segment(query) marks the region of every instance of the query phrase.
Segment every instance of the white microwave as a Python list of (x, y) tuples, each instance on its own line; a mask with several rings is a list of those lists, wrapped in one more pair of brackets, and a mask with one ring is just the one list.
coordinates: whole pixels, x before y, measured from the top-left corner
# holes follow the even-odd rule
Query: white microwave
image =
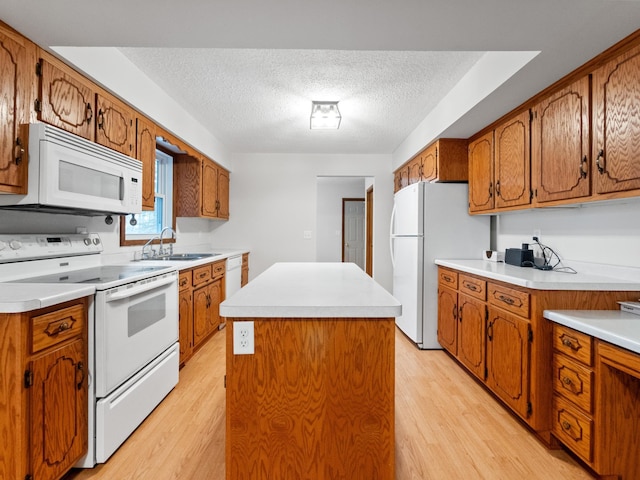
[(142, 209), (142, 163), (135, 159), (55, 127), (42, 123), (31, 123), (29, 127), (28, 153), (29, 157), (27, 195), (0, 194), (0, 209), (30, 210), (51, 213), (63, 213), (93, 216), (98, 215), (140, 213)]

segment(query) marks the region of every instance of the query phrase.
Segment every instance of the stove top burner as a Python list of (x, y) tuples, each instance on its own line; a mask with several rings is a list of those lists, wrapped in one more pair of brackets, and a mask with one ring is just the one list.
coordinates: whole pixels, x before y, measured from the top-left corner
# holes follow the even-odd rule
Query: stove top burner
[(35, 277), (31, 277), (19, 280), (15, 280), (16, 283), (53, 283), (76, 284), (93, 284), (98, 285), (131, 279), (153, 273), (168, 268), (163, 266), (144, 266), (114, 265), (108, 265), (70, 271), (58, 274), (52, 274)]

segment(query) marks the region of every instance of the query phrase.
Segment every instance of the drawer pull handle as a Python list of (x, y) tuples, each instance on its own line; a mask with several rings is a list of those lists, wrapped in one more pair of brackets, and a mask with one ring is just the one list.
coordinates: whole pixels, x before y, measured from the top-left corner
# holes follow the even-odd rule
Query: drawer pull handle
[(64, 321), (58, 327), (58, 332), (60, 333), (70, 329), (71, 327), (71, 326), (68, 322)]
[(207, 274), (208, 273), (204, 272), (200, 274), (199, 273), (199, 278), (201, 279), (207, 276)]
[(514, 302), (513, 298), (505, 296), (506, 295), (499, 295), (498, 299), (503, 302), (508, 304), (509, 305), (513, 305), (514, 303)]
[(579, 347), (575, 345), (571, 338), (565, 337), (562, 340), (562, 344), (565, 346), (570, 348), (574, 350), (577, 350)]
[(475, 292), (479, 291), (478, 287), (476, 285), (472, 284), (465, 283), (465, 287), (468, 289)]
[(570, 385), (572, 384), (572, 380), (568, 377), (564, 377), (563, 376), (562, 381), (565, 385)]
[(565, 421), (563, 421), (562, 424), (562, 428), (567, 431), (571, 430), (571, 424), (569, 422)]
[(442, 277), (446, 282), (450, 283), (453, 283), (453, 279), (450, 276), (445, 275)]

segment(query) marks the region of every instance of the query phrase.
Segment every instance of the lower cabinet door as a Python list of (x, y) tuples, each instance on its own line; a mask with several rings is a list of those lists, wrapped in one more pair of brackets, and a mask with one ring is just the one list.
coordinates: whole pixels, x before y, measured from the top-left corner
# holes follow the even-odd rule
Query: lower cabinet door
[(487, 327), (487, 384), (494, 392), (522, 417), (526, 418), (530, 415), (529, 400), (529, 363), (530, 353), (529, 332), (530, 328), (529, 321), (494, 308), (490, 308)]
[(446, 349), (453, 355), (457, 355), (457, 334), (458, 312), (457, 300), (458, 296), (457, 291), (441, 286), (440, 285), (438, 293), (438, 324), (437, 335), (438, 341), (442, 347)]
[(56, 479), (72, 467), (77, 460), (86, 453), (88, 441), (88, 429), (87, 367), (85, 355), (84, 340), (80, 338), (60, 348), (33, 360), (33, 385), (30, 390), (31, 464), (31, 471), (34, 479), (43, 480)]
[(486, 336), (485, 332), (486, 304), (483, 302), (463, 294), (459, 294), (458, 333), (458, 359), (473, 373), (483, 381), (485, 377), (485, 340)]

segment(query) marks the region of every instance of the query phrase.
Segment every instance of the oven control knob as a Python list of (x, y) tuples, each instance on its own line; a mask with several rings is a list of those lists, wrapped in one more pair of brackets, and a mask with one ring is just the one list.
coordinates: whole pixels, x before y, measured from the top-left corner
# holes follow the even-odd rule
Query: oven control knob
[(90, 238), (86, 238), (84, 239), (84, 243), (86, 246), (90, 246), (91, 244), (92, 243)]
[(95, 245), (101, 244), (100, 243), (100, 239), (97, 237), (93, 239), (94, 246)]
[(16, 240), (11, 240), (9, 243), (10, 248), (13, 250), (17, 250), (21, 248), (22, 247), (22, 243), (20, 241)]

